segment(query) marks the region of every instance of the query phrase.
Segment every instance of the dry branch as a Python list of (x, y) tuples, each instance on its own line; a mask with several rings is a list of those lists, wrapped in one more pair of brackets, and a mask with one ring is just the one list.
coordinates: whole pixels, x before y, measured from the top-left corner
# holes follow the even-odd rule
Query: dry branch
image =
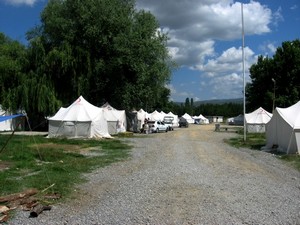
[(5, 196), (0, 197), (0, 203), (7, 202), (15, 201), (19, 199), (26, 198), (30, 196), (34, 195), (38, 193), (38, 190), (36, 189), (30, 189), (26, 190), (22, 192), (17, 193)]

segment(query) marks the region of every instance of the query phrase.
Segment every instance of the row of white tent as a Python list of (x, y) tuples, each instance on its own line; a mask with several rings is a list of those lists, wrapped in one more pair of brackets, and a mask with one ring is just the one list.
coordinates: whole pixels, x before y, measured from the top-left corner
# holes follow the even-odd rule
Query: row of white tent
[(174, 118), (173, 122), (173, 126), (179, 126), (179, 119), (178, 115), (176, 115), (171, 112), (167, 113), (163, 112), (164, 111), (159, 112), (156, 110), (151, 113), (149, 113), (143, 110), (143, 109), (139, 109), (141, 110), (137, 111), (137, 117), (140, 122), (139, 126), (140, 126), (141, 129), (145, 120), (146, 119), (152, 121), (163, 121), (165, 116), (172, 116)]
[(201, 114), (198, 116), (191, 116), (187, 113), (185, 113), (182, 117), (186, 119), (187, 121), (187, 122), (192, 124), (196, 122), (196, 123), (203, 124), (209, 124), (209, 120), (206, 118)]
[[(138, 111), (132, 112), (137, 116), (129, 117), (124, 110), (117, 110), (107, 103), (100, 107), (95, 106), (90, 103), (81, 96), (67, 108), (61, 107), (53, 117), (48, 118), (48, 137), (58, 137), (81, 138), (111, 138), (111, 135), (129, 130), (134, 131), (139, 131), (143, 126), (145, 119), (150, 120), (163, 121), (165, 116), (171, 116), (174, 118), (173, 125), (178, 127), (179, 123), (178, 116), (173, 114), (172, 112), (167, 113), (155, 111), (150, 114), (142, 109)], [(135, 128), (129, 129), (129, 126), (135, 126)], [(126, 124), (128, 120), (130, 124)]]
[[(156, 111), (156, 110), (151, 113), (146, 112), (142, 109), (141, 109), (137, 112), (138, 118), (140, 121), (144, 121), (146, 119), (154, 121), (163, 121), (165, 116), (171, 116), (174, 118), (173, 122), (173, 126), (176, 127), (180, 126), (179, 125), (179, 119), (178, 115), (173, 114), (172, 112), (166, 113), (162, 111), (160, 112)], [(206, 118), (201, 114), (198, 116), (191, 116), (187, 113), (185, 113), (182, 117), (187, 120), (188, 123), (195, 123), (196, 120), (199, 124), (209, 124), (209, 120)]]
[[(48, 136), (51, 137), (63, 136), (70, 137), (112, 137), (109, 135), (122, 131), (126, 131), (126, 115), (125, 110), (117, 110), (108, 104), (101, 107), (97, 107), (89, 103), (81, 95), (74, 103), (67, 108), (61, 108), (54, 116), (49, 118), (49, 129)], [(266, 132), (266, 148), (274, 148), (274, 146), (281, 151), (285, 151), (288, 153), (300, 152), (300, 100), (299, 102), (287, 108), (276, 108), (273, 115), (260, 107), (251, 113), (245, 115), (248, 132)], [(155, 111), (149, 114), (142, 109), (136, 112), (139, 123), (139, 128), (141, 128), (145, 119), (156, 120), (163, 120), (165, 115), (173, 116), (175, 123), (178, 123), (179, 117), (171, 112), (167, 113)], [(182, 117), (186, 119), (189, 123), (194, 123), (196, 118), (203, 121), (204, 124), (209, 123), (207, 119), (201, 115), (197, 117), (192, 117), (186, 113)]]
[[(48, 118), (49, 124), (48, 137), (57, 137), (61, 136), (70, 137), (99, 138), (110, 138), (111, 134), (115, 134), (119, 132), (123, 132), (127, 130), (127, 122), (125, 110), (118, 110), (107, 104), (101, 107), (97, 107), (89, 103), (81, 96), (67, 108), (61, 107), (57, 113), (52, 117)], [(251, 113), (245, 115), (246, 123), (248, 132), (266, 132), (266, 148), (271, 149), (276, 148), (281, 151), (289, 153), (300, 153), (300, 102), (286, 108), (282, 108), (276, 107), (273, 114), (269, 113), (261, 107)], [(179, 117), (171, 112), (167, 113), (155, 111), (149, 114), (142, 109), (135, 113), (139, 122), (138, 128), (141, 128), (145, 119), (156, 120), (163, 120), (164, 116), (168, 115), (174, 117), (175, 127), (179, 121)], [(201, 115), (193, 117), (186, 113), (182, 117), (186, 119), (189, 123), (194, 123), (196, 118), (201, 120), (203, 124), (209, 123), (207, 119)], [(11, 128), (11, 124), (6, 124), (2, 122), (1, 125), (5, 125), (7, 129)]]

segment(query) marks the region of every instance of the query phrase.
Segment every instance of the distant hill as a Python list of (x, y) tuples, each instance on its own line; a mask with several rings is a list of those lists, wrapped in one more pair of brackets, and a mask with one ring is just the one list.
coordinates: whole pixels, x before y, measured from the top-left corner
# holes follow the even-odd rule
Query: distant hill
[[(239, 104), (243, 104), (243, 98), (239, 98), (235, 99), (220, 99), (210, 100), (196, 101), (193, 103), (195, 107), (196, 106), (197, 106), (205, 104), (221, 104), (230, 103)], [(184, 102), (177, 102), (177, 104), (184, 104)]]

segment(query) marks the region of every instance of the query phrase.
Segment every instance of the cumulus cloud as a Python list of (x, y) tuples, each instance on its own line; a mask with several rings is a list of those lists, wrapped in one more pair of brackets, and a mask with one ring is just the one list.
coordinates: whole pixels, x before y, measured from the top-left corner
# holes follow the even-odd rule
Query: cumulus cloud
[[(218, 57), (211, 59), (209, 59), (207, 63), (202, 65), (202, 66), (197, 68), (202, 71), (203, 71), (203, 76), (210, 77), (222, 76), (227, 74), (230, 73), (238, 72), (242, 73), (242, 48), (238, 48), (232, 47), (225, 51)], [(245, 47), (244, 49), (245, 63), (245, 68), (248, 68), (256, 61), (257, 57), (254, 53), (249, 47)]]
[[(185, 1), (163, 0), (137, 0), (137, 5), (138, 9), (143, 9), (148, 10), (155, 15), (159, 22), (161, 27), (167, 32), (170, 38), (168, 45), (170, 52), (174, 59), (178, 64), (192, 67), (196, 65), (200, 65), (204, 63), (206, 57), (210, 57), (215, 55), (215, 41), (227, 41), (241, 39), (241, 3), (230, 0), (206, 0), (202, 1), (194, 0)], [(258, 2), (251, 1), (247, 4), (243, 4), (245, 35), (264, 34), (270, 32), (269, 26), (272, 21), (272, 16), (276, 16), (280, 19), (280, 11), (273, 15), (270, 9)]]
[(39, 0), (6, 0), (4, 1), (8, 4), (15, 5), (17, 6), (18, 5), (25, 5), (32, 6)]
[(264, 51), (263, 55), (268, 55), (272, 56), (276, 51), (277, 49), (276, 45), (277, 46), (275, 43), (267, 42), (263, 43), (263, 44), (259, 46), (259, 48), (263, 53)]
[(242, 96), (242, 92), (243, 88), (242, 83), (243, 85), (243, 77), (235, 73), (234, 73), (223, 76), (212, 79), (211, 78), (210, 84), (213, 93), (216, 98), (233, 98), (231, 97), (239, 98)]

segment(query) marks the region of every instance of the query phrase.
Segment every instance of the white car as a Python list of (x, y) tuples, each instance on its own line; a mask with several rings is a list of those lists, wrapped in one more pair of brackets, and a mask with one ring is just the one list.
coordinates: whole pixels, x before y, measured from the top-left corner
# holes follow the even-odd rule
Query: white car
[(163, 132), (167, 132), (168, 130), (168, 124), (167, 126), (164, 122), (160, 121), (148, 121), (147, 123), (149, 126), (150, 133), (156, 132), (157, 133), (163, 131)]

